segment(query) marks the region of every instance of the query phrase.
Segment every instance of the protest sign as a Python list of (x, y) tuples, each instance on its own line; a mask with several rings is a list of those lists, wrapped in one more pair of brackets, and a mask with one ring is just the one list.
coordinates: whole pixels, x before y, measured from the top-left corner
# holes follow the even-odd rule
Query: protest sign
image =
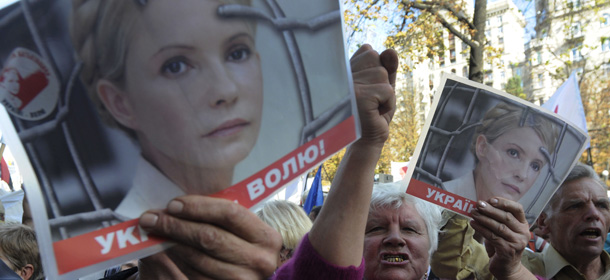
[(406, 192), (457, 213), (468, 216), (478, 200), (488, 200), (495, 196), (511, 199), (522, 204), (529, 223), (533, 222), (581, 155), (589, 136), (572, 124), (553, 113), (526, 101), (487, 86), (452, 75), (444, 74), (440, 88), (434, 97), (434, 102), (417, 145), (414, 157), (408, 169), (406, 178), (410, 178)]
[(145, 210), (165, 207), (172, 198), (185, 194), (201, 194), (229, 199), (248, 207), (254, 206), (359, 137), (360, 133), (349, 67), (344, 47), (339, 2), (322, 0), (308, 1), (267, 0), (263, 1), (191, 1), (74, 1), (58, 0), (17, 3), (0, 11), (1, 31), (6, 40), (0, 43), (1, 75), (0, 100), (5, 109), (0, 111), (0, 125), (22, 171), (23, 181), (32, 210), (46, 274), (52, 279), (71, 279), (162, 250), (167, 243), (140, 230), (135, 219)]

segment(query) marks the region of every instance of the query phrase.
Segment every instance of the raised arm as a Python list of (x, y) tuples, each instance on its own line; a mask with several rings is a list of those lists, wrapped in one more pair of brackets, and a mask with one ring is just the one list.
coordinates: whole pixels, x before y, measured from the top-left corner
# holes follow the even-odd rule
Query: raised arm
[(369, 45), (363, 45), (350, 59), (358, 108), (362, 129), (362, 137), (348, 148), (342, 160), (325, 203), (309, 234), (310, 242), (318, 253), (328, 262), (339, 266), (360, 265), (362, 261), (364, 235), (374, 178), (374, 170), (381, 153), (383, 146), (389, 135), (389, 126), (395, 110), (395, 97), (394, 88), (398, 59), (395, 51), (387, 50), (380, 55)]

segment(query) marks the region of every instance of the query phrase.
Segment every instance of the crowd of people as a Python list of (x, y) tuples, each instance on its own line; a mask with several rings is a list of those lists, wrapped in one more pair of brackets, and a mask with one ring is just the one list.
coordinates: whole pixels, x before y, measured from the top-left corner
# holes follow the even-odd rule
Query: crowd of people
[[(84, 63), (84, 79), (94, 98), (112, 120), (138, 140), (143, 149), (139, 170), (157, 170), (153, 181), (143, 176), (119, 207), (121, 213), (141, 213), (138, 224), (151, 234), (170, 239), (175, 245), (166, 250), (113, 270), (104, 279), (360, 279), (372, 280), (393, 279), (419, 280), (424, 279), (610, 279), (610, 255), (603, 249), (610, 226), (610, 205), (605, 184), (590, 167), (579, 163), (573, 168), (536, 221), (536, 234), (531, 232), (522, 207), (513, 196), (484, 191), (496, 184), (502, 170), (488, 170), (490, 158), (501, 148), (502, 136), (518, 130), (527, 134), (537, 145), (552, 151), (554, 132), (543, 123), (536, 122), (524, 127), (509, 127), (497, 124), (482, 125), (472, 146), (478, 163), (469, 180), (473, 199), (478, 199), (471, 219), (452, 213), (400, 191), (400, 183), (374, 184), (374, 172), (383, 147), (389, 136), (389, 127), (396, 109), (395, 85), (399, 58), (394, 50), (377, 51), (365, 44), (354, 53), (350, 62), (362, 137), (347, 148), (323, 205), (307, 215), (299, 205), (285, 201), (269, 201), (256, 214), (231, 201), (204, 195), (226, 188), (236, 164), (248, 154), (258, 135), (262, 94), (259, 58), (254, 47), (252, 26), (222, 22), (202, 15), (191, 27), (208, 26), (211, 32), (198, 32), (208, 37), (217, 28), (228, 32), (220, 37), (232, 44), (239, 40), (238, 49), (229, 49), (232, 66), (253, 74), (238, 84), (256, 92), (239, 102), (246, 104), (247, 138), (211, 153), (208, 146), (189, 146), (192, 116), (187, 115), (158, 120), (170, 122), (185, 121), (184, 127), (168, 123), (162, 126), (177, 131), (163, 131), (139, 121), (152, 117), (135, 105), (143, 102), (159, 108), (171, 107), (163, 89), (172, 85), (163, 79), (185, 79), (185, 88), (199, 90), (199, 78), (185, 74), (189, 65), (183, 56), (174, 57), (171, 48), (152, 75), (158, 75), (155, 83), (145, 81), (143, 56), (154, 53), (151, 42), (160, 42), (175, 31), (162, 25), (152, 27), (134, 17), (147, 1), (121, 1), (120, 5), (99, 12), (77, 0), (75, 19), (85, 22), (72, 30), (75, 44)], [(0, 279), (44, 279), (34, 231), (30, 226), (0, 223)], [(199, 101), (214, 108), (236, 103), (240, 91), (199, 96), (211, 99)], [(533, 156), (527, 160), (529, 180), (523, 184), (522, 194), (530, 188), (546, 158), (532, 151)], [(99, 54), (89, 40), (116, 41), (118, 51)], [(153, 18), (175, 10), (173, 1), (167, 1), (149, 12)], [(523, 115), (520, 111), (505, 105), (492, 109), (503, 117)], [(166, 209), (151, 209), (152, 201), (159, 198), (141, 193), (157, 195), (165, 191)], [(149, 30), (153, 28), (160, 33), (143, 32), (130, 44), (124, 45), (133, 30)], [(191, 160), (175, 166), (173, 155), (192, 154)], [(224, 1), (194, 1), (206, 11)], [(126, 33), (101, 32), (99, 39), (91, 29), (101, 27), (109, 30), (122, 29)], [(179, 135), (181, 144), (164, 146), (174, 135)], [(464, 179), (458, 183), (446, 182), (459, 190), (464, 183)], [(229, 77), (214, 77), (220, 81), (228, 81)], [(488, 132), (495, 125), (502, 131)], [(169, 109), (156, 111), (169, 114)]]

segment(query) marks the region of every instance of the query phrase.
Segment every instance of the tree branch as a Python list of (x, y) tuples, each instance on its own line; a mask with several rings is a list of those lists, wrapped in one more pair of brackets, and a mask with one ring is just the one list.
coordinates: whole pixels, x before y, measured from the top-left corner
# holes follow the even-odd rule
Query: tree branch
[[(434, 15), (439, 21), (442, 25), (461, 40), (473, 48), (480, 46), (478, 43), (468, 37), (457, 29), (451, 24), (439, 13), (438, 8), (433, 5), (427, 4), (422, 3), (424, 2), (411, 2), (411, 7), (421, 10), (427, 11)], [(427, 2), (430, 3), (430, 1)]]

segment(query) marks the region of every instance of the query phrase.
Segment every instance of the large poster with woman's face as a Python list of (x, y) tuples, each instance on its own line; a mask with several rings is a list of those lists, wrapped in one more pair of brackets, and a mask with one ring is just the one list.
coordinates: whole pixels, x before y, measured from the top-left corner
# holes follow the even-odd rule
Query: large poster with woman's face
[(406, 192), (468, 217), (478, 200), (488, 200), (494, 197), (500, 197), (517, 201), (522, 205), (529, 223), (532, 224), (583, 152), (588, 141), (588, 135), (556, 114), (516, 97), (486, 86), (452, 75), (444, 75), (440, 88), (434, 98), (434, 103), (419, 140), (415, 155), (406, 178), (411, 178)]
[(70, 279), (159, 251), (169, 245), (137, 228), (137, 219), (145, 210), (164, 208), (171, 199), (186, 194), (208, 195), (228, 199), (251, 208), (359, 137), (359, 129), (349, 67), (344, 49), (339, 1), (236, 0), (58, 0), (54, 1), (24, 1), (0, 10), (0, 31), (4, 39), (0, 44), (0, 102), (3, 106), (0, 116), (1, 128), (21, 167), (47, 275), (54, 279)]

